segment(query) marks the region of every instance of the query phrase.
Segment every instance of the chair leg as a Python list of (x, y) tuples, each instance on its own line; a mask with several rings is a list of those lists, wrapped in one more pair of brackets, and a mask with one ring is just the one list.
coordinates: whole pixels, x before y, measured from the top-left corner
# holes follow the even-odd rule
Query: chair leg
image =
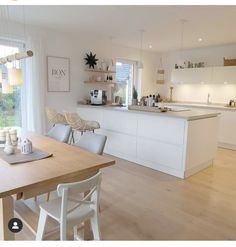
[(72, 131), (72, 141), (73, 145), (75, 142), (74, 135), (74, 131)]
[(98, 215), (96, 214), (90, 219), (92, 231), (93, 232), (94, 240), (99, 240), (101, 239), (100, 234), (100, 230), (99, 226)]
[(35, 196), (34, 199), (35, 202), (37, 202), (37, 196)]
[(49, 191), (46, 195), (46, 201), (48, 202), (50, 198), (50, 193)]
[(47, 214), (46, 211), (45, 211), (41, 209), (40, 211), (40, 215), (39, 218), (37, 231), (36, 238), (37, 241), (43, 240), (43, 238), (46, 222), (47, 218)]
[(66, 232), (66, 227), (67, 226), (63, 225), (62, 221), (60, 224), (60, 240), (62, 241), (66, 241), (67, 240), (66, 238), (67, 230)]

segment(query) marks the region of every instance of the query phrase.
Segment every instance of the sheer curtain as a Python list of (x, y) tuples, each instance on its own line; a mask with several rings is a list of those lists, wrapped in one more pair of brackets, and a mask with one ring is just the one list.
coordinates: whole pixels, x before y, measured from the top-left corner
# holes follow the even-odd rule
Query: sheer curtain
[(22, 116), (22, 128), (27, 130), (36, 132), (37, 133), (44, 134), (45, 130), (45, 95), (46, 69), (45, 60), (46, 62), (45, 54), (43, 38), (38, 35), (32, 35), (31, 33), (26, 41), (26, 50), (32, 50), (34, 54), (33, 57), (25, 59), (24, 65), (24, 72), (25, 82), (22, 88), (22, 98), (21, 102)]

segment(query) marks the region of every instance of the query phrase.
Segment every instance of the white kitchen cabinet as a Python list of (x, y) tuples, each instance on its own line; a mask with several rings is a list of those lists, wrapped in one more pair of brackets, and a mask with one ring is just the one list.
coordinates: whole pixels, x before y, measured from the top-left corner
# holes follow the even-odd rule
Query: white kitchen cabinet
[[(218, 146), (221, 147), (236, 150), (236, 135), (235, 131), (236, 123), (236, 110), (232, 109), (229, 109), (221, 107), (220, 108), (216, 106), (210, 105), (203, 106), (195, 104), (196, 105), (185, 103), (175, 103), (174, 106), (186, 107), (191, 110), (195, 110), (198, 109), (203, 110), (210, 113), (220, 112), (219, 118), (218, 135)], [(168, 104), (170, 107), (174, 104)]]
[(204, 68), (195, 68), (177, 69), (173, 69), (171, 75), (171, 82), (177, 84), (182, 84), (180, 83), (187, 84), (196, 84), (205, 83), (207, 84), (212, 82), (212, 67), (206, 67)]
[(175, 69), (172, 70), (171, 77), (171, 82), (175, 84), (203, 84), (201, 83), (208, 84), (223, 84), (225, 83), (232, 84), (236, 83), (236, 66), (221, 66), (217, 67), (213, 67), (197, 68)]
[(128, 135), (121, 133), (119, 133), (112, 131), (101, 129), (99, 133), (107, 136), (107, 143), (106, 143), (104, 152), (118, 157), (132, 161), (136, 158), (136, 136)]
[(137, 136), (139, 137), (143, 137), (159, 141), (170, 143), (170, 144), (183, 145), (184, 141), (185, 122), (181, 119), (175, 118), (176, 119), (170, 118), (158, 118), (155, 116), (150, 115), (146, 115), (144, 118), (143, 115), (138, 115), (138, 123)]
[(138, 159), (145, 161), (154, 169), (155, 169), (159, 168), (156, 166), (162, 166), (170, 168), (176, 170), (182, 170), (183, 168), (183, 159), (182, 161), (183, 155), (183, 150), (182, 146), (168, 144), (168, 143), (158, 141), (139, 137), (137, 140), (137, 155)]
[[(115, 109), (111, 107), (107, 107), (79, 106), (77, 111), (84, 119), (100, 121), (101, 129), (96, 130), (96, 133), (102, 134), (107, 136), (107, 141), (104, 152), (111, 155), (134, 162), (141, 165), (146, 166), (159, 171), (182, 178), (189, 176), (207, 167), (212, 164), (215, 155), (214, 151), (216, 146), (216, 142), (217, 134), (215, 128), (218, 121), (217, 113), (214, 117), (205, 116), (199, 120), (187, 118), (183, 112), (183, 117), (177, 117), (182, 114), (168, 114), (170, 115), (138, 111), (130, 111), (126, 109)], [(213, 131), (206, 132), (206, 126)], [(190, 142), (188, 137), (190, 134), (192, 137)], [(204, 141), (205, 145), (201, 145)]]
[(219, 131), (218, 140), (219, 146), (236, 150), (236, 134), (235, 130), (236, 122), (236, 111), (221, 111), (220, 122), (219, 127)]
[(108, 110), (104, 110), (103, 113), (103, 129), (113, 131), (120, 133), (128, 134), (132, 135), (136, 135), (137, 122), (136, 118), (136, 114), (130, 114), (127, 112), (118, 111), (114, 110), (115, 111)]
[(223, 67), (213, 67), (212, 79), (212, 83), (219, 84), (227, 83), (230, 84), (236, 83), (236, 66), (225, 66)]

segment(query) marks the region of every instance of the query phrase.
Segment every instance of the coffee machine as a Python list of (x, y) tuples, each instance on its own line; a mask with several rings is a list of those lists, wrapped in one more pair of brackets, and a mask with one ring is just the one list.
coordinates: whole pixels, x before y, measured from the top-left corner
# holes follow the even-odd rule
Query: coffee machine
[(106, 92), (105, 90), (91, 90), (90, 93), (91, 101), (91, 105), (105, 105), (107, 103), (107, 99)]

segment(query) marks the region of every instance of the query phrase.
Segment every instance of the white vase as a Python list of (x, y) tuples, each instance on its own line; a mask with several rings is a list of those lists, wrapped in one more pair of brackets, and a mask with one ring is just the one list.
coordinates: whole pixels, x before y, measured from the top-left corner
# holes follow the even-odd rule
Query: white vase
[(7, 132), (6, 137), (6, 141), (5, 145), (4, 152), (8, 155), (14, 154), (15, 152), (14, 146), (12, 145), (10, 136), (9, 132)]

